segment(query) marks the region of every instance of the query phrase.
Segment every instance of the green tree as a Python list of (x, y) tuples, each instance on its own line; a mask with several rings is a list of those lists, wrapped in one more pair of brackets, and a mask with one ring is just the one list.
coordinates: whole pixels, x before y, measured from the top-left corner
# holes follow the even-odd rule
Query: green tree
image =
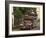
[(21, 18), (21, 21), (25, 12), (25, 8), (21, 7), (14, 7), (13, 9), (14, 13), (13, 11), (14, 19), (14, 25), (18, 26), (17, 25), (19, 26), (20, 20)]

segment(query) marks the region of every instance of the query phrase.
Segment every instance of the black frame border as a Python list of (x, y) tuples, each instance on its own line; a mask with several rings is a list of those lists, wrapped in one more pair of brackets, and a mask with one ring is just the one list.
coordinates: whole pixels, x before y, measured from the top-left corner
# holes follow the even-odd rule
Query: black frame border
[[(45, 35), (45, 3), (39, 2), (30, 2), (18, 1), (5, 1), (5, 37), (18, 37), (29, 36), (34, 36)], [(18, 35), (10, 35), (10, 36), (8, 35), (9, 33), (8, 29), (9, 30), (8, 26), (9, 24), (8, 25), (9, 19), (9, 10), (8, 12), (9, 8), (9, 4), (11, 3), (13, 4), (18, 3), (27, 4), (31, 4), (38, 5), (36, 4), (41, 5), (43, 5), (43, 33), (32, 34), (28, 34)]]

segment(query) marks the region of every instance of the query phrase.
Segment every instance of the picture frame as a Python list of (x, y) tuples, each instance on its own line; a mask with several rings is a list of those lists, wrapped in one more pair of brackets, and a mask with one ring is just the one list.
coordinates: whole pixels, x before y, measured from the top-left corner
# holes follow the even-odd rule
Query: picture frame
[[(45, 35), (45, 3), (42, 3), (42, 2), (22, 2), (22, 1), (5, 1), (5, 37), (39, 36), (39, 35)], [(25, 10), (27, 9), (29, 9), (30, 6), (30, 11), (31, 9), (33, 10), (34, 9), (36, 11), (35, 9), (37, 9), (38, 11), (37, 6), (40, 9), (40, 12), (37, 12), (40, 13), (38, 14), (38, 19), (40, 17), (40, 24), (39, 25), (40, 25), (40, 28), (38, 29), (37, 28), (35, 30), (34, 29), (33, 30), (29, 30), (29, 29), (28, 30), (27, 29), (24, 31), (24, 30), (21, 31), (21, 30), (18, 31), (18, 30), (12, 30), (12, 24), (16, 20), (12, 21), (12, 15), (11, 14), (15, 10), (13, 8), (17, 9), (16, 8), (19, 8), (20, 7), (20, 8), (26, 7), (24, 8)], [(14, 27), (13, 28), (17, 26), (15, 26), (13, 25)], [(41, 15), (39, 16), (39, 14)], [(28, 20), (28, 22), (30, 21)], [(14, 19), (15, 19), (15, 16)], [(27, 23), (24, 23), (27, 24)], [(41, 29), (39, 30), (39, 29)], [(26, 9), (25, 9), (26, 8)], [(28, 10), (27, 10), (28, 11)], [(12, 11), (12, 12), (11, 12)], [(26, 13), (27, 14), (27, 13)], [(10, 15), (11, 15), (11, 16)], [(30, 22), (31, 23), (31, 22)], [(34, 30), (34, 31), (33, 31)], [(36, 31), (35, 30), (36, 30)]]

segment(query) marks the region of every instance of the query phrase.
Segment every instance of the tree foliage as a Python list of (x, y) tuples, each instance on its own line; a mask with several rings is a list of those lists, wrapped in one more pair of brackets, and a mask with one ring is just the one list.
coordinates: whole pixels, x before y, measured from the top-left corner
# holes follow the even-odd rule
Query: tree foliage
[(14, 10), (13, 15), (17, 18), (21, 18), (22, 16), (25, 12), (25, 8), (18, 7), (14, 8)]

